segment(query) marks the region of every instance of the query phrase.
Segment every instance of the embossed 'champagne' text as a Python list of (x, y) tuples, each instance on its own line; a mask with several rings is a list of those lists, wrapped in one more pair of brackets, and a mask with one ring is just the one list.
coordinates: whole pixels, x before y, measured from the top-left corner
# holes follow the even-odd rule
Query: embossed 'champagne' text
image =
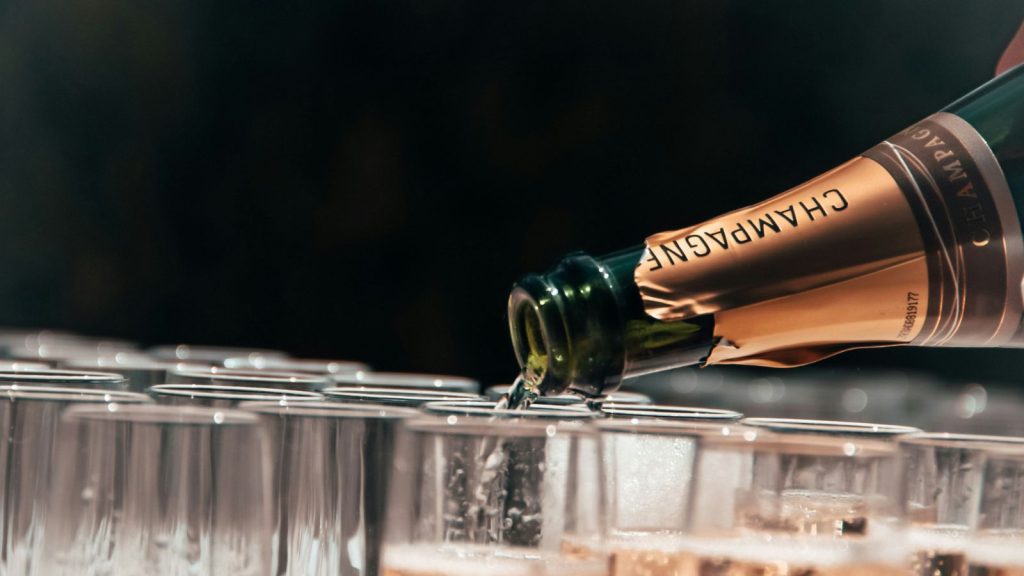
[(840, 190), (834, 188), (790, 204), (783, 208), (767, 211), (755, 217), (725, 224), (715, 229), (696, 232), (668, 242), (649, 246), (643, 261), (652, 272), (667, 266), (676, 266), (694, 259), (704, 258), (712, 254), (729, 250), (733, 248), (812, 223), (847, 209), (850, 203)]

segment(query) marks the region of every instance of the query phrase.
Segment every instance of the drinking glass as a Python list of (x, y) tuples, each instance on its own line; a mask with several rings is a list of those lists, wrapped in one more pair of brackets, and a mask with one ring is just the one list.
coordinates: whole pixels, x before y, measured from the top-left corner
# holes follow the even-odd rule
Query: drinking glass
[(166, 361), (179, 361), (208, 364), (222, 364), (225, 359), (232, 358), (246, 357), (254, 360), (258, 358), (284, 358), (288, 356), (286, 352), (268, 349), (213, 346), (182, 344), (164, 345), (149, 348), (146, 352), (153, 358)]
[(175, 405), (194, 405), (227, 408), (234, 407), (242, 401), (288, 401), (321, 400), (324, 396), (316, 392), (280, 388), (269, 388), (208, 384), (160, 384), (148, 388), (146, 392), (160, 404)]
[(0, 468), (3, 472), (0, 476), (0, 574), (13, 576), (37, 573), (38, 562), (39, 540), (47, 523), (46, 493), (52, 479), (53, 453), (72, 439), (57, 428), (61, 413), (70, 406), (81, 404), (97, 404), (104, 408), (115, 402), (121, 404), (150, 402), (146, 396), (123, 391), (53, 386), (0, 385)]
[(476, 400), (481, 398), (474, 394), (468, 393), (426, 389), (406, 389), (393, 387), (387, 388), (359, 387), (339, 387), (325, 389), (320, 392), (329, 400), (344, 402), (354, 402), (413, 407), (418, 407), (428, 402), (448, 400)]
[(720, 432), (723, 426), (731, 428), (740, 417), (737, 412), (719, 411), (703, 412), (696, 409), (639, 411), (622, 409), (630, 414), (611, 414), (595, 423), (600, 435), (602, 460), (607, 490), (605, 500), (608, 504), (608, 546), (612, 554), (612, 565), (626, 571), (637, 551), (637, 543), (652, 538), (665, 539), (685, 534), (690, 516), (691, 496), (701, 436), (711, 430)]
[(608, 575), (608, 562), (603, 550), (604, 525), (603, 480), (599, 458), (599, 440), (582, 411), (549, 406), (536, 416), (515, 411), (453, 406), (456, 402), (440, 402), (429, 405), (444, 416), (408, 420), (408, 431), (396, 452), (391, 495), (388, 503), (387, 534), (383, 556), (384, 573), (388, 576), (469, 576), (488, 575), (517, 576)]
[(111, 390), (123, 390), (127, 388), (124, 377), (114, 373), (87, 371), (48, 369), (42, 370), (17, 370), (0, 372), (0, 385), (21, 386), (47, 386), (78, 387)]
[(933, 576), (964, 574), (1024, 574), (1024, 438), (943, 433), (913, 435), (901, 440), (901, 448), (906, 464), (905, 474), (907, 515), (911, 523), (911, 538), (915, 551), (914, 574)]
[(48, 501), (53, 513), (45, 524), (40, 574), (48, 576), (146, 576), (154, 574), (212, 576), (265, 576), (271, 573), (270, 453), (265, 433), (256, 415), (236, 410), (193, 406), (125, 405), (80, 406), (66, 410), (61, 423), (62, 440), (53, 455), (53, 482)]
[(280, 402), (247, 402), (240, 405), (241, 409), (260, 414), (268, 426), (274, 454), (275, 574), (294, 576), (374, 576), (378, 575), (383, 518), (395, 441), (402, 419), (418, 416), (418, 411), (399, 407), (352, 403), (307, 401), (298, 403)]
[(1020, 416), (1024, 409), (1024, 398), (1018, 385), (995, 384), (976, 381), (947, 390), (940, 394), (934, 394), (927, 405), (921, 411), (922, 429), (969, 435), (1024, 436), (1024, 420)]
[(369, 366), (363, 363), (348, 360), (311, 359), (269, 356), (271, 357), (257, 355), (227, 358), (222, 362), (226, 368), (239, 369), (273, 370), (278, 371), (308, 373), (324, 375), (341, 374), (352, 374), (369, 371)]
[(0, 360), (0, 371), (33, 371), (48, 370), (52, 368), (50, 364), (45, 362), (33, 361), (7, 360)]
[(736, 422), (744, 416), (740, 413), (731, 410), (652, 404), (646, 405), (607, 403), (600, 406), (599, 411), (603, 416), (614, 419), (659, 420), (678, 420), (686, 422), (702, 422), (723, 423)]
[(353, 374), (332, 374), (331, 379), (336, 387), (351, 387), (356, 386), (413, 388), (479, 394), (480, 386), (477, 381), (467, 378), (456, 376), (410, 373), (382, 372), (357, 372)]
[(243, 370), (212, 366), (200, 369), (175, 369), (171, 374), (174, 383), (214, 384), (248, 386), (268, 388), (282, 388), (298, 390), (316, 391), (327, 387), (331, 384), (326, 376), (314, 374), (251, 369)]
[(637, 539), (634, 545), (616, 553), (623, 558), (621, 574), (658, 573), (653, 567), (668, 566), (678, 574), (756, 574), (844, 576), (906, 574), (908, 548), (902, 540), (900, 461), (895, 439), (914, 430), (907, 427), (779, 419), (749, 419), (738, 424), (706, 425), (699, 438), (688, 518), (683, 535), (673, 537), (659, 536)]
[(143, 392), (150, 386), (169, 382), (173, 372), (179, 370), (190, 370), (194, 371), (208, 369), (207, 365), (178, 362), (171, 362), (142, 358), (136, 356), (115, 355), (86, 358), (79, 358), (60, 362), (61, 368), (76, 370), (98, 369), (106, 372), (119, 374), (125, 378), (127, 389), (138, 392)]
[(34, 361), (41, 360), (45, 361), (113, 354), (115, 353), (140, 354), (136, 344), (128, 341), (105, 338), (95, 338), (51, 331), (35, 331), (0, 339), (0, 353), (4, 358)]

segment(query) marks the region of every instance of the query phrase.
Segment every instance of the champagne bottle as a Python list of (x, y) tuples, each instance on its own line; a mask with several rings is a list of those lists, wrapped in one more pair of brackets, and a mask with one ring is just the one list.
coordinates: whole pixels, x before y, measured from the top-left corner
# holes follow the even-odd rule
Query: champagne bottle
[(1024, 214), (1024, 66), (1018, 66), (837, 168), (766, 201), (684, 229), (650, 236), (643, 245), (596, 259), (584, 253), (571, 254), (545, 275), (527, 275), (514, 285), (509, 301), (509, 321), (513, 344), (526, 386), (543, 395), (570, 391), (596, 397), (615, 389), (624, 378), (686, 365), (737, 364), (782, 367), (799, 366), (854, 348), (902, 345), (966, 347), (1011, 347), (1024, 345), (1022, 282), (1024, 275), (1024, 251), (1019, 214)]

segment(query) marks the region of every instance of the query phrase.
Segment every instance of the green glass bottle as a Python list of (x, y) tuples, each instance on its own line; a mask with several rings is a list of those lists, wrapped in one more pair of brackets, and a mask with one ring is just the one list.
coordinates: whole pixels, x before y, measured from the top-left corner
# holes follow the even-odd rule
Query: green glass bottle
[(1024, 277), (1024, 246), (1018, 214), (1024, 214), (1024, 66), (1017, 66), (942, 110), (836, 169), (769, 200), (686, 229), (652, 236), (641, 246), (598, 258), (582, 253), (571, 254), (545, 275), (527, 275), (514, 285), (508, 306), (511, 336), (526, 387), (539, 395), (571, 391), (595, 397), (616, 389), (624, 378), (682, 366), (721, 363), (785, 366), (801, 365), (851, 348), (908, 344), (930, 346), (1023, 346), (1021, 281)]

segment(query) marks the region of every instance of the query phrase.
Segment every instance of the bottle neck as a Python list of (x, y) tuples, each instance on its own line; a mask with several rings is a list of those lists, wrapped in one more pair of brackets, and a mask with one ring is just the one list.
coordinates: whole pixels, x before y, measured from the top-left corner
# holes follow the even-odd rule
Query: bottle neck
[(619, 311), (619, 288), (607, 270), (596, 259), (584, 254), (574, 254), (565, 258), (549, 273), (542, 275), (531, 274), (521, 279), (514, 287), (509, 299), (509, 319), (513, 346), (525, 378), (543, 395), (557, 394), (569, 389), (587, 396), (598, 396), (610, 385), (615, 386), (621, 377), (624, 360), (622, 342), (622, 320)]
[[(726, 249), (730, 241), (745, 245), (747, 254), (756, 254), (752, 237), (784, 232), (797, 240), (744, 261), (735, 252), (706, 259), (700, 272), (689, 270), (685, 283), (647, 282), (664, 292), (668, 286), (683, 294), (728, 295), (728, 305), (695, 307), (697, 316), (663, 313), (660, 321), (645, 312), (633, 273), (644, 252), (642, 247), (598, 259), (582, 254), (570, 255), (548, 274), (526, 276), (514, 287), (509, 304), (509, 318), (515, 350), (526, 379), (543, 395), (570, 390), (592, 397), (614, 390), (626, 377), (705, 361), (713, 343), (714, 325), (711, 308), (731, 312), (759, 302), (773, 302), (755, 311), (716, 316), (724, 350), (731, 341), (745, 340), (743, 355), (721, 353), (710, 361), (770, 365), (798, 365), (853, 347), (914, 343), (900, 328), (921, 326), (917, 313), (927, 310), (919, 298), (934, 286), (957, 286), (957, 282), (935, 282), (929, 278), (945, 270), (934, 249), (925, 250), (916, 228), (921, 225), (920, 213), (931, 214), (929, 206), (915, 204), (897, 212), (903, 192), (890, 178), (916, 177), (905, 163), (884, 168), (892, 143), (865, 153), (876, 161), (862, 159), (830, 172), (829, 190), (819, 178), (772, 199), (773, 205), (758, 204), (753, 211), (726, 215), (727, 220), (702, 228), (704, 235)], [(968, 123), (992, 152), (994, 169), (1005, 175), (1018, 217), (1024, 214), (1024, 65), (989, 82), (945, 109)], [(711, 242), (688, 230), (700, 251), (685, 255), (683, 238), (673, 244), (671, 236), (661, 244), (667, 263), (686, 260), (691, 268), (713, 248)], [(949, 239), (948, 245), (971, 249), (973, 240), (956, 229), (923, 231)], [(919, 171), (954, 154), (952, 150), (927, 148), (920, 152)], [(959, 316), (984, 318), (986, 308), (970, 301), (955, 307)], [(963, 211), (937, 221), (949, 225), (974, 214), (977, 207), (968, 204)], [(930, 300), (940, 303), (960, 302), (961, 296), (949, 297), (940, 291)], [(786, 301), (783, 297), (801, 292), (814, 293), (811, 299)], [(882, 242), (862, 242), (870, 230), (881, 231)], [(1023, 322), (1009, 345), (1024, 346)], [(949, 173), (951, 186), (964, 177), (961, 169)], [(983, 270), (970, 276), (974, 283), (991, 275)], [(971, 290), (984, 296), (977, 302), (991, 300), (984, 287)], [(845, 193), (858, 200), (858, 206), (850, 211)], [(980, 345), (947, 339), (941, 345)], [(911, 137), (903, 132), (893, 137), (897, 144)], [(798, 222), (797, 207), (807, 213), (803, 222)], [(939, 202), (934, 209), (943, 214), (946, 202)], [(789, 229), (800, 224), (800, 235), (790, 234)], [(826, 214), (826, 204), (836, 213), (843, 211), (842, 216)], [(958, 329), (962, 321), (943, 323)], [(953, 170), (961, 165), (957, 162), (941, 170)], [(891, 201), (876, 194), (893, 193)], [(933, 318), (954, 317), (943, 312)], [(708, 269), (707, 262), (722, 264)], [(1003, 259), (1016, 262), (1015, 254)], [(832, 286), (837, 292), (822, 292)]]
[(638, 247), (599, 259), (580, 253), (568, 256), (546, 275), (527, 275), (514, 286), (509, 302), (509, 320), (513, 346), (525, 378), (543, 395), (557, 394), (568, 390), (590, 397), (600, 396), (616, 389), (624, 378), (674, 367), (701, 363), (711, 346), (713, 322), (709, 316), (688, 321), (663, 322), (646, 315), (633, 276), (644, 249)]

